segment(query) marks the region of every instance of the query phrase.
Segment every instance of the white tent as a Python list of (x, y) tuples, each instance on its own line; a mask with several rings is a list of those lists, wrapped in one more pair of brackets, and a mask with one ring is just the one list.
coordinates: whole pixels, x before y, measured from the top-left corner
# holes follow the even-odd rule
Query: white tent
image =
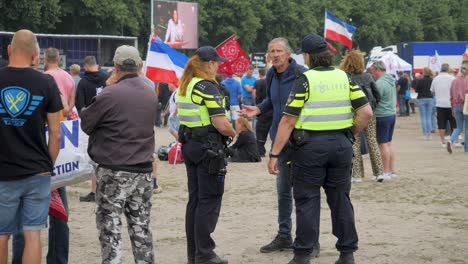
[(397, 75), (397, 71), (412, 71), (412, 65), (402, 59), (397, 55), (392, 52), (388, 52), (383, 56), (382, 56), (380, 60), (383, 61), (386, 66), (387, 70), (387, 74), (388, 73), (395, 76)]

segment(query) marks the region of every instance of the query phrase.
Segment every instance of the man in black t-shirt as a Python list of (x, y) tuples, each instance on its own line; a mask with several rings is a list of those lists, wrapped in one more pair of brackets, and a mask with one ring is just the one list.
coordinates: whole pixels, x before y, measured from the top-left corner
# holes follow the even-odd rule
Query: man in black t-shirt
[[(257, 117), (256, 132), (256, 138), (258, 151), (260, 156), (264, 157), (266, 153), (265, 145), (270, 128), (272, 123), (273, 111), (271, 110), (264, 113)], [(267, 91), (266, 70), (263, 68), (259, 70), (259, 79), (255, 81), (253, 91), (253, 95), (256, 105), (261, 103), (267, 96)]]
[[(23, 229), (26, 242), (23, 257), (23, 263), (37, 263), (41, 261), (41, 251), (40, 230), (47, 227), (47, 219), (50, 200), (50, 177), (52, 173), (54, 164), (59, 152), (60, 140), (60, 112), (63, 108), (58, 87), (53, 79), (31, 68), (38, 56), (37, 45), (37, 40), (34, 34), (28, 30), (21, 30), (16, 32), (8, 49), (10, 61), (9, 66), (0, 70), (0, 172), (0, 215), (0, 256), (8, 256), (8, 242), (10, 235), (19, 229)], [(45, 127), (46, 121), (48, 125), (48, 141), (46, 140)]]

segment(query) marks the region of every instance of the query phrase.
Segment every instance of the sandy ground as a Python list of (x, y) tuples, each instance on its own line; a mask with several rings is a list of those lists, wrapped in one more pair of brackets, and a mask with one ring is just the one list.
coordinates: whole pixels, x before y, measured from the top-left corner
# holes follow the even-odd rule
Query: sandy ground
[[(354, 185), (351, 194), (354, 207), (359, 238), (359, 250), (355, 253), (356, 263), (468, 263), (468, 174), (467, 169), (468, 157), (461, 148), (456, 148), (450, 156), (436, 137), (431, 141), (422, 140), (419, 115), (397, 119), (394, 141), (398, 179), (387, 183), (378, 183), (372, 180), (369, 159), (365, 154), (366, 179), (362, 182)], [(229, 164), (221, 215), (214, 236), (217, 243), (217, 253), (229, 259), (229, 263), (253, 263), (266, 264), (287, 263), (292, 257), (292, 252), (282, 252), (263, 254), (258, 251), (261, 246), (271, 241), (277, 231), (277, 207), (275, 185), (275, 177), (267, 174), (265, 159), (262, 163), (250, 164)], [(184, 215), (187, 198), (185, 165), (172, 166), (166, 162), (159, 162), (158, 175), (164, 192), (153, 196), (152, 220), (151, 224), (156, 248), (157, 264), (186, 263), (186, 248), (184, 226)], [(90, 182), (68, 187), (70, 214), (70, 263), (100, 263), (100, 247), (95, 224), (94, 203), (79, 203), (79, 195), (89, 192)], [(338, 255), (334, 246), (336, 239), (331, 232), (330, 213), (322, 191), (321, 237), (321, 255), (312, 263), (334, 263)], [(125, 225), (123, 231), (123, 263), (134, 263)], [(173, 140), (166, 129), (156, 129), (157, 146), (166, 145)], [(43, 240), (47, 241), (47, 232), (43, 232)], [(44, 256), (48, 249), (44, 242)]]

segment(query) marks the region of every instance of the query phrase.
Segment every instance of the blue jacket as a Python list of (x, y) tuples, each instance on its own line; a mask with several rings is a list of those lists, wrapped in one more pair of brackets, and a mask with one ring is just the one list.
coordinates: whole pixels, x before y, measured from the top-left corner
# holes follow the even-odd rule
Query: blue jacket
[[(267, 77), (271, 71), (275, 71), (272, 76), (272, 80), (270, 85), (267, 89), (267, 96), (258, 106), (262, 113), (265, 113), (273, 108), (273, 117), (272, 124), (270, 130), (270, 136), (272, 141), (274, 141), (276, 136), (277, 131), (280, 120), (283, 114), (284, 108), (296, 78), (296, 62), (294, 59), (290, 59), (290, 64), (286, 70), (282, 75), (281, 81), (278, 80), (276, 73), (276, 69), (273, 67), (268, 70)], [(306, 71), (306, 67), (302, 67), (302, 72)]]
[(233, 78), (229, 77), (230, 78), (226, 78), (224, 81), (220, 82), (229, 90), (230, 94), (230, 105), (233, 106), (238, 106), (239, 104), (238, 96), (241, 95), (241, 85), (238, 81)]

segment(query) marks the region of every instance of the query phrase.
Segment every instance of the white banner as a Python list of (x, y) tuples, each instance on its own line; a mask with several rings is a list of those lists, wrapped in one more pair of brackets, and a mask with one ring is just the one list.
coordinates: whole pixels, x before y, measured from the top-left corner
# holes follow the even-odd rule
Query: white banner
[(92, 172), (94, 169), (91, 161), (87, 153), (88, 137), (80, 128), (80, 120), (62, 121), (60, 125), (61, 131), (61, 141), (59, 154), (54, 166), (54, 172), (55, 176), (52, 177), (52, 189), (54, 189), (84, 181), (91, 179)]

